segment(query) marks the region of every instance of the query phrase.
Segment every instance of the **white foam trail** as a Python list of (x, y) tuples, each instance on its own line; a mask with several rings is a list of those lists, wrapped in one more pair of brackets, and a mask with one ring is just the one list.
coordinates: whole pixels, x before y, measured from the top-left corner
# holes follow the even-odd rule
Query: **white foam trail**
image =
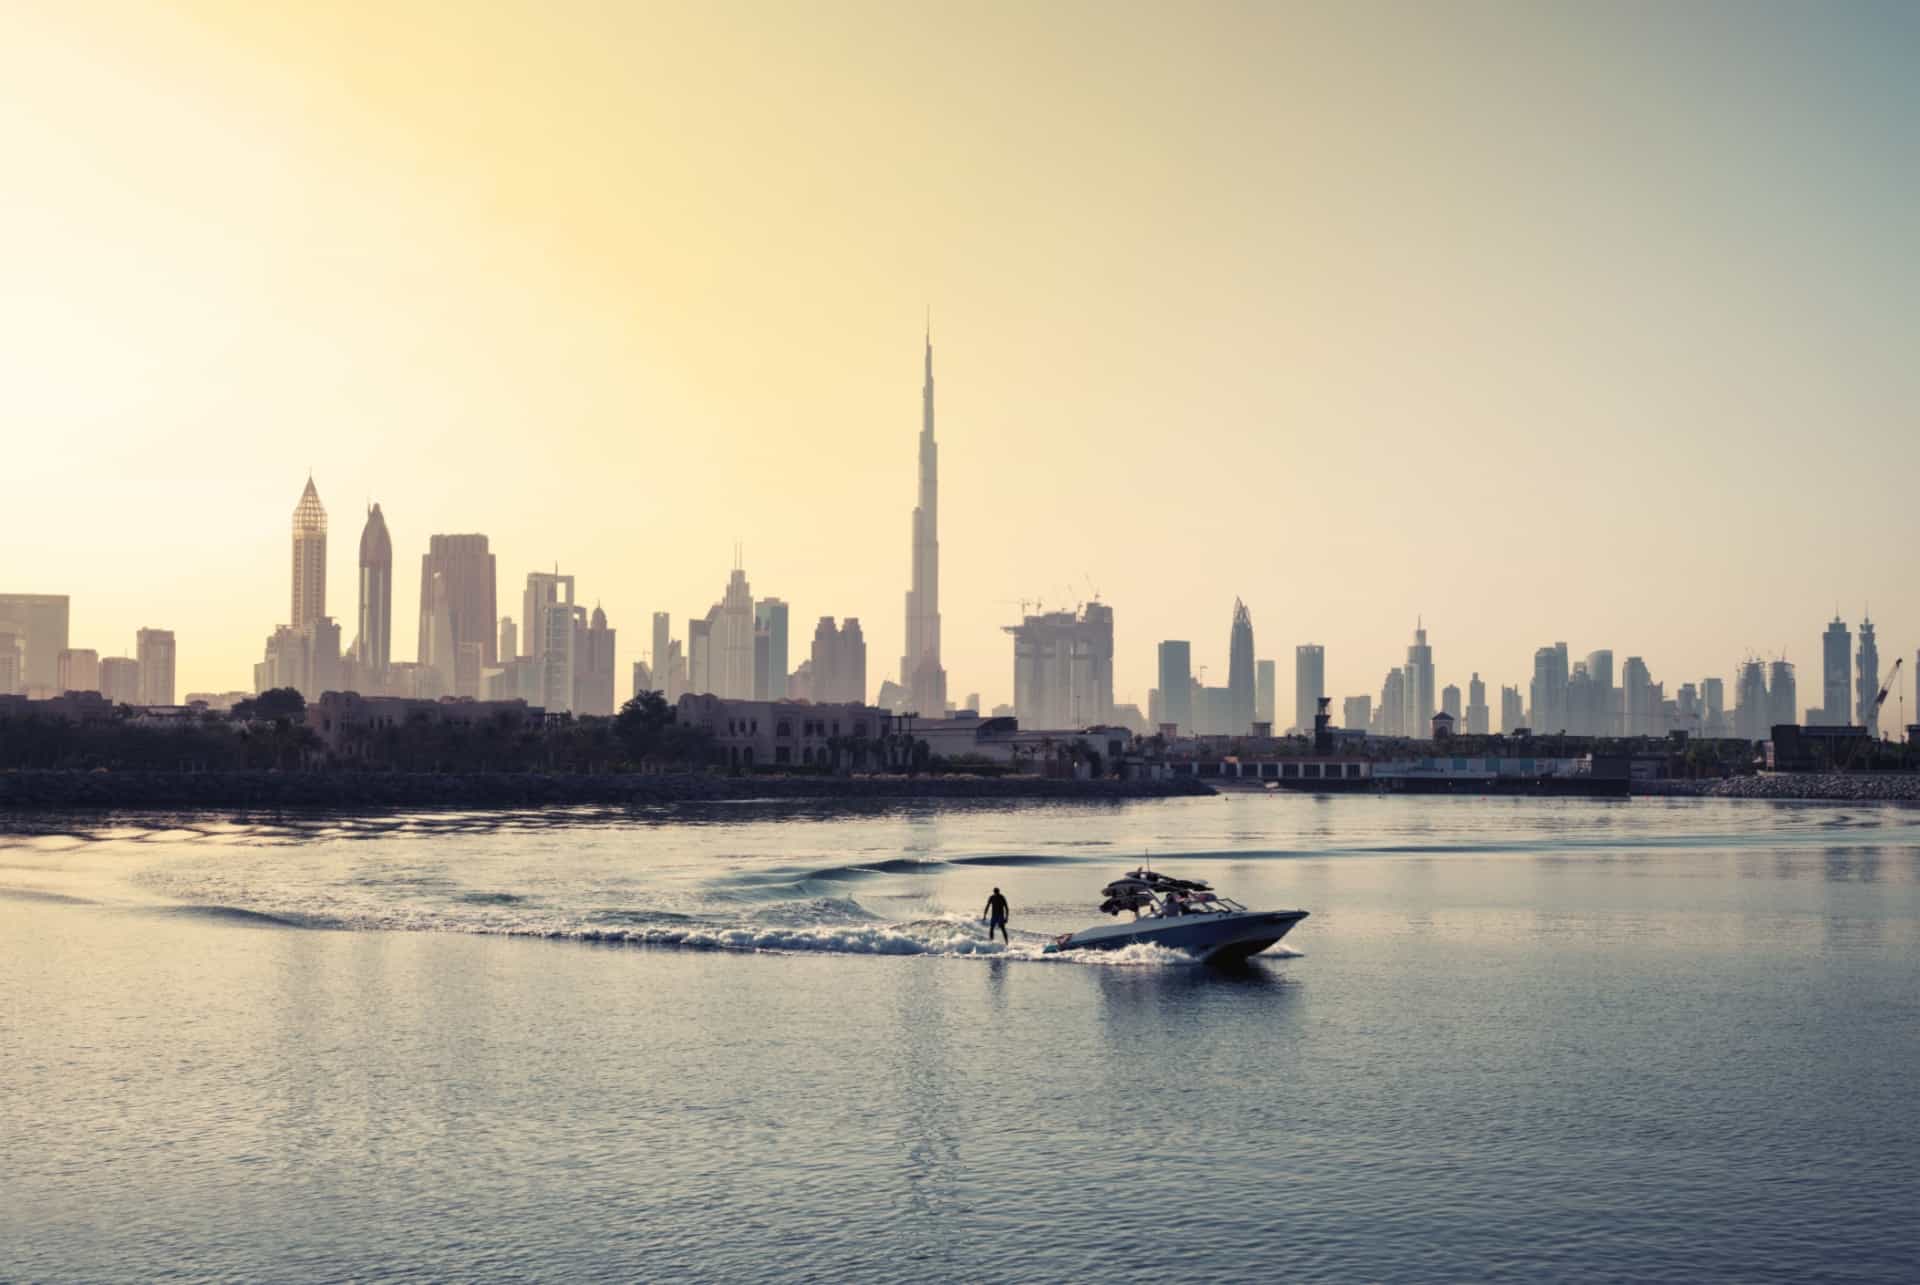
[[(589, 911), (539, 904), (538, 894), (438, 887), (442, 879), (415, 880), (390, 869), (381, 884), (359, 887), (314, 881), (295, 886), (261, 887), (244, 878), (245, 868), (165, 869), (149, 872), (141, 881), (172, 900), (203, 908), (223, 908), (269, 917), (297, 927), (366, 931), (444, 932), (670, 948), (758, 953), (952, 957), (1128, 967), (1191, 967), (1196, 962), (1187, 954), (1145, 944), (1108, 951), (1046, 952), (1054, 934), (1015, 930), (1011, 942), (991, 940), (977, 917), (922, 904), (905, 920), (884, 919), (849, 896), (816, 897), (717, 909), (712, 900), (681, 890), (650, 890), (633, 909)], [(617, 906), (638, 890), (610, 887), (595, 889), (594, 899)], [(1275, 949), (1273, 956), (1292, 957), (1296, 952)]]

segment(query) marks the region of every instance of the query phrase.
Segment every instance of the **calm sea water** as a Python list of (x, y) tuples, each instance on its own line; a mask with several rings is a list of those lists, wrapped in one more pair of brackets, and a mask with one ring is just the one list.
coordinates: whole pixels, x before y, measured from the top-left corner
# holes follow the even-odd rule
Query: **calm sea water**
[[(1910, 810), (1683, 801), (1588, 802), (1246, 796), (1118, 806), (803, 808), (768, 803), (660, 812), (273, 818), (0, 818), (0, 1279), (585, 1277), (730, 1280), (1914, 1280), (1920, 1272), (1920, 813)], [(1252, 906), (1311, 910), (1282, 951), (1223, 973), (1156, 953), (1044, 957), (1048, 936), (1095, 922), (1099, 887), (1150, 852), (1157, 868), (1208, 879)], [(1014, 904), (1013, 946), (989, 947), (975, 916), (995, 884)]]

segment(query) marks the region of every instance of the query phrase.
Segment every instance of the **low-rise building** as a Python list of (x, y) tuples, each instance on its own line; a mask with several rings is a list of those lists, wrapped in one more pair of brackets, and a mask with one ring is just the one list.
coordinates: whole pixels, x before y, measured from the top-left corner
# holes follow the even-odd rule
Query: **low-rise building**
[(397, 697), (364, 696), (351, 692), (328, 691), (307, 707), (305, 723), (315, 732), (330, 755), (348, 758), (366, 756), (371, 734), (420, 720), (435, 724), (456, 724), (473, 727), (492, 723), (513, 731), (544, 726), (545, 711), (522, 700), (482, 701), (454, 698), (426, 700)]
[(879, 765), (885, 758), (882, 742), (894, 729), (894, 720), (884, 709), (855, 702), (817, 704), (805, 701), (762, 701), (729, 699), (707, 694), (686, 693), (677, 702), (676, 712), (679, 723), (707, 731), (727, 766), (745, 769), (773, 766), (862, 767)]
[(0, 695), (0, 717), (22, 717), (31, 716), (74, 722), (101, 721), (115, 717), (116, 707), (112, 701), (97, 692), (75, 691), (44, 699), (32, 699), (22, 694)]
[(944, 718), (899, 718), (895, 720), (899, 731), (927, 744), (931, 756), (947, 760), (967, 758), (987, 759), (998, 762), (1011, 762), (1013, 758), (1013, 738), (1018, 729), (1017, 719), (1009, 716), (983, 717), (973, 713)]

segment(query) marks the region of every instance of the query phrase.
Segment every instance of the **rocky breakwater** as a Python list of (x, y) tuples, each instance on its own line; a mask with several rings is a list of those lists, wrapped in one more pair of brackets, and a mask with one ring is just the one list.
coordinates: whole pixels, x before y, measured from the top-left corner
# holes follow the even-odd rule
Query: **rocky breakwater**
[(1897, 802), (1920, 803), (1920, 774), (1884, 772), (1878, 773), (1767, 773), (1718, 779), (1694, 780), (1634, 781), (1633, 795), (1851, 802)]
[(733, 777), (704, 774), (475, 774), (196, 772), (0, 772), (0, 807), (61, 809), (234, 808), (516, 808), (587, 805), (639, 805), (749, 799), (841, 800), (938, 799), (971, 800), (1126, 800), (1213, 794), (1213, 789), (1198, 781), (1063, 780), (1016, 776), (785, 776)]

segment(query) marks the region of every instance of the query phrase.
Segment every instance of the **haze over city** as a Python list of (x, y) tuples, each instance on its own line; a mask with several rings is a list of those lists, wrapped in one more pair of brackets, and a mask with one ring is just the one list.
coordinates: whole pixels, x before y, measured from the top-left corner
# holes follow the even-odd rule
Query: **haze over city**
[(1914, 417), (1920, 383), (1920, 0), (810, 0), (26, 0), (0, 21), (0, 1282), (276, 1281), (1387, 1282), (1914, 1283), (1920, 1251), (1920, 630)]
[(1100, 6), (948, 13), (847, 7), (721, 12), (380, 11), (186, 7), (14, 14), (0, 62), (0, 143), (13, 158), (0, 207), (0, 374), (10, 423), (1, 590), (71, 595), (74, 645), (126, 651), (142, 625), (176, 632), (180, 691), (242, 689), (286, 603), (286, 517), (310, 470), (332, 513), (331, 599), (349, 625), (361, 510), (380, 502), (398, 559), (393, 653), (415, 653), (410, 570), (432, 533), (485, 531), (497, 558), (503, 615), (529, 571), (560, 565), (621, 632), (620, 693), (657, 609), (683, 624), (721, 596), (737, 544), (755, 593), (791, 603), (797, 641), (820, 614), (860, 617), (871, 656), (869, 695), (902, 655), (923, 337), (929, 309), (940, 382), (940, 606), (949, 695), (1011, 700), (1010, 625), (1030, 600), (1067, 608), (1096, 594), (1115, 610), (1115, 697), (1145, 709), (1161, 638), (1190, 639), (1210, 681), (1224, 681), (1233, 600), (1245, 599), (1289, 710), (1296, 643), (1324, 644), (1329, 694), (1375, 693), (1423, 618), (1442, 683), (1525, 684), (1543, 643), (1640, 656), (1671, 687), (1784, 652), (1811, 691), (1826, 620), (1872, 612), (1888, 664), (1920, 641), (1902, 550), (1916, 543), (1907, 422), (1920, 395), (1915, 366), (1914, 10), (1860, 6), (1846, 25), (1791, 6), (1218, 8), (1108, 23)]

